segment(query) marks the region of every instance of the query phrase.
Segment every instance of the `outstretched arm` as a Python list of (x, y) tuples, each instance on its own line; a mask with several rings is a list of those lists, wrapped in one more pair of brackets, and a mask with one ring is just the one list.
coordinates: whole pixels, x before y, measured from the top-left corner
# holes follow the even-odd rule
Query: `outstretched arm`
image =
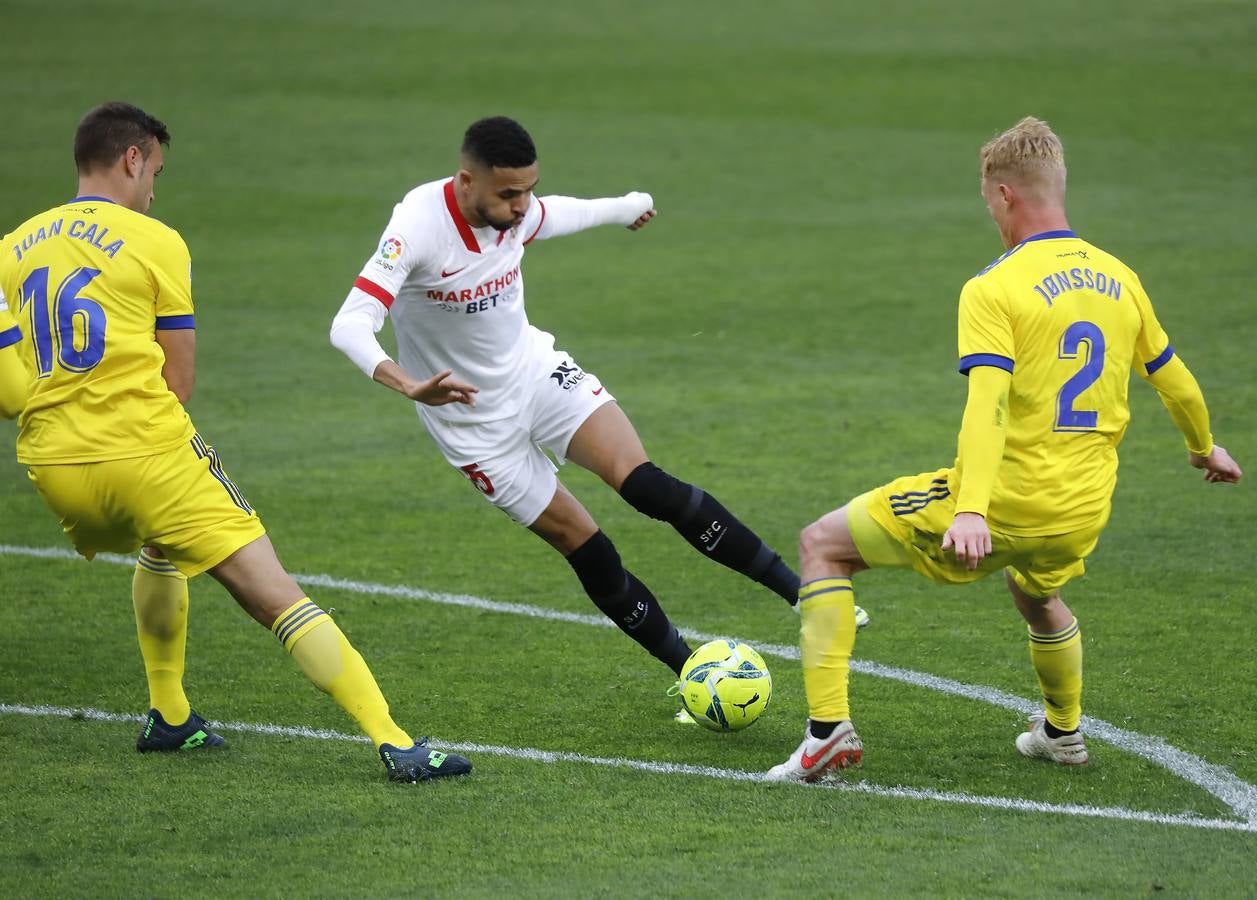
[(641, 228), (656, 215), (651, 195), (640, 192), (633, 192), (618, 198), (582, 199), (556, 195), (537, 199), (541, 215), (540, 222), (526, 240), (545, 239), (569, 234), (606, 224), (619, 224), (634, 230)]
[(1184, 437), (1189, 456), (1189, 462), (1193, 467), (1205, 470), (1205, 481), (1235, 483), (1242, 477), (1242, 471), (1225, 449), (1215, 444), (1210, 431), (1209, 414), (1199, 385), (1184, 363), (1167, 347), (1168, 358), (1163, 361), (1155, 360), (1147, 366), (1143, 376), (1156, 390), (1172, 419)]
[(1005, 446), (1011, 373), (995, 366), (981, 365), (970, 369), (967, 401), (958, 440), (957, 474), (959, 481), (955, 519), (943, 537), (942, 550), (954, 549), (957, 559), (973, 570), (992, 549), (991, 538), (985, 517)]

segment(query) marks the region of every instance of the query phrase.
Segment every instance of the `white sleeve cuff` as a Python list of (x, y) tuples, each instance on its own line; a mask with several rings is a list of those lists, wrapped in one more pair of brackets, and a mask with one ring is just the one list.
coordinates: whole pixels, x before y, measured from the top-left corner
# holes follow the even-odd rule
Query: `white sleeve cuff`
[(351, 360), (367, 377), (372, 377), (380, 363), (390, 358), (378, 342), (376, 335), (382, 327), (387, 314), (385, 307), (377, 300), (355, 286), (351, 291), (333, 321), (330, 332), (331, 343)]

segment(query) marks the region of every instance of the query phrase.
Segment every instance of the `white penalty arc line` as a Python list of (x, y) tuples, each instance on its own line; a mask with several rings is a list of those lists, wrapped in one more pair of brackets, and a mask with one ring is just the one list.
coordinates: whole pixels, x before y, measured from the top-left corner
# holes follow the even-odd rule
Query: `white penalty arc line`
[[(1215, 796), (1248, 822), (1257, 824), (1257, 789), (1225, 768), (1168, 744), (1163, 739), (1126, 730), (1100, 719), (1084, 716), (1081, 723), (1088, 736), (1097, 738), (1158, 765)], [(436, 592), (414, 587), (354, 581), (320, 574), (293, 574), (301, 584), (368, 595), (385, 596), (613, 629), (616, 625), (603, 616), (569, 612), (525, 604), (496, 601), (470, 595)], [(853, 658), (851, 670), (986, 703), (1025, 714), (1039, 711), (1039, 704), (994, 688)], [(44, 548), (0, 544), (0, 554), (56, 559), (82, 559), (75, 552), (64, 548)], [(762, 654), (793, 660), (799, 659), (798, 647), (748, 641)], [(136, 563), (133, 557), (103, 552), (94, 558), (103, 562), (130, 567)], [(730, 637), (682, 628), (684, 636), (700, 641)]]
[[(1257, 824), (1183, 814), (1162, 814), (1119, 807), (1100, 807), (1078, 804), (1053, 804), (1023, 799), (877, 785), (864, 782), (847, 783), (833, 780), (820, 784), (794, 786), (836, 790), (893, 799), (941, 802), (1015, 812), (1033, 812), (1151, 824), (1181, 826), (1210, 830), (1257, 833)], [(548, 764), (569, 763), (632, 770), (667, 776), (692, 776), (739, 782), (779, 784), (764, 773), (697, 765), (615, 757), (597, 757), (577, 753), (433, 739), (432, 746), (459, 753), (499, 756)], [(367, 737), (327, 729), (259, 723), (214, 723), (215, 730), (369, 744)], [(0, 703), (0, 714), (61, 718), (111, 723), (142, 723), (145, 716), (114, 713), (100, 710)]]

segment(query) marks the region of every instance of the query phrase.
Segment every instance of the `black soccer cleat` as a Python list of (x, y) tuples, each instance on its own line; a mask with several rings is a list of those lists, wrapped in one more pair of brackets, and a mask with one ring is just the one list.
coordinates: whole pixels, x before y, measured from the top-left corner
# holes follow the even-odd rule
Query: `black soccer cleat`
[(209, 723), (192, 710), (186, 722), (178, 726), (171, 726), (167, 724), (159, 711), (155, 708), (149, 710), (144, 727), (137, 741), (136, 747), (139, 752), (169, 752), (221, 746), (225, 744), (224, 739), (209, 729)]
[(387, 743), (380, 745), (379, 752), (388, 772), (389, 781), (411, 783), (439, 778), (467, 775), (471, 772), (472, 764), (465, 757), (432, 749), (427, 746), (428, 737), (424, 737), (405, 750)]

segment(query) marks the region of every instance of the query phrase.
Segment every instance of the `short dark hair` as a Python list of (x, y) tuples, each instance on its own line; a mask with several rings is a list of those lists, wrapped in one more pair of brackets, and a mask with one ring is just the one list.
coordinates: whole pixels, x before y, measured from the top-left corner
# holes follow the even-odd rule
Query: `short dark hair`
[(536, 148), (528, 132), (517, 122), (505, 116), (495, 116), (476, 121), (466, 130), (461, 150), (463, 154), (489, 168), (523, 168), (531, 165), (537, 161)]
[(77, 125), (74, 142), (74, 156), (79, 173), (86, 173), (99, 166), (111, 166), (132, 146), (138, 146), (146, 159), (150, 152), (150, 141), (154, 139), (162, 144), (169, 145), (171, 136), (165, 124), (134, 105), (123, 102), (115, 101), (102, 104), (89, 111)]

